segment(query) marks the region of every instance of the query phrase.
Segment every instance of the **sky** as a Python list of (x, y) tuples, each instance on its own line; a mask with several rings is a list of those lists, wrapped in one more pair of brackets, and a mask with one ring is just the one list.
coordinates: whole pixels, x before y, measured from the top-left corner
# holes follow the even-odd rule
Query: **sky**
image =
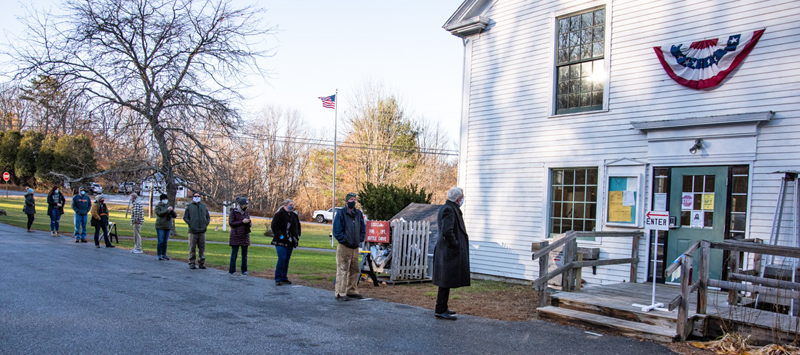
[[(253, 3), (266, 9), (264, 23), (277, 28), (271, 37), (264, 38), (275, 55), (261, 62), (270, 73), (266, 81), (258, 77), (244, 94), (249, 98), (244, 102), (245, 114), (252, 113), (267, 105), (278, 105), (284, 108), (298, 110), (312, 129), (323, 133), (321, 138), (331, 139), (334, 127), (334, 110), (323, 108), (318, 97), (332, 95), (338, 90), (339, 122), (349, 112), (352, 93), (366, 82), (379, 82), (400, 98), (413, 117), (439, 122), (453, 142), (457, 141), (460, 124), (463, 47), (461, 40), (441, 28), (444, 23), (461, 4), (462, 0), (406, 0), (402, 1), (362, 0), (325, 1), (319, 0), (260, 0)], [(20, 33), (22, 29), (16, 17), (24, 15), (23, 3), (33, 3), (34, 7), (57, 9), (58, 0), (34, 0), (7, 4), (0, 18), (5, 33)], [(237, 4), (252, 4), (243, 0), (235, 0)]]

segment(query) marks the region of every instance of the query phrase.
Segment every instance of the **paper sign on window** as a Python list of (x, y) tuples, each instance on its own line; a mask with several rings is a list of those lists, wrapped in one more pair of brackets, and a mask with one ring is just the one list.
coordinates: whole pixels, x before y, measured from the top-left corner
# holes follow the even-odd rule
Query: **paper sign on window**
[(704, 226), (704, 215), (703, 211), (699, 210), (693, 210), (691, 214), (691, 222), (690, 227), (693, 228), (703, 228)]
[(703, 204), (702, 209), (705, 210), (713, 210), (714, 208), (715, 195), (712, 193), (705, 193), (707, 194), (703, 194)]
[(685, 192), (683, 194), (682, 192), (681, 205), (681, 210), (692, 210), (692, 209), (694, 205), (694, 197), (693, 193), (689, 192), (689, 193)]

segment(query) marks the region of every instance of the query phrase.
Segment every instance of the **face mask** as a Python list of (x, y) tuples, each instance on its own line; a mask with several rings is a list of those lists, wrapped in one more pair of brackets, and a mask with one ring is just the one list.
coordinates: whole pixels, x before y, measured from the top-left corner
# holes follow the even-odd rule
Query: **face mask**
[(101, 204), (105, 203), (104, 202), (104, 200), (102, 199), (98, 202)]
[(85, 191), (80, 191), (80, 195), (85, 195)]
[(356, 201), (350, 201), (352, 202), (347, 202), (347, 207), (350, 209), (354, 209), (356, 204)]
[(57, 189), (53, 192), (55, 193), (59, 193), (59, 190)]
[(31, 188), (28, 188), (27, 191), (28, 193), (32, 193), (35, 191)]
[(200, 202), (201, 198), (202, 197), (194, 197), (192, 198), (193, 202), (198, 203)]
[(459, 204), (459, 206), (463, 206), (464, 202), (465, 202), (465, 198), (462, 198)]
[(293, 205), (289, 205), (288, 207), (287, 205), (287, 210), (289, 211), (293, 211)]
[(161, 203), (167, 204), (169, 201), (166, 199), (160, 201), (163, 202)]
[(248, 209), (247, 208), (247, 205), (241, 205), (241, 209), (244, 210)]

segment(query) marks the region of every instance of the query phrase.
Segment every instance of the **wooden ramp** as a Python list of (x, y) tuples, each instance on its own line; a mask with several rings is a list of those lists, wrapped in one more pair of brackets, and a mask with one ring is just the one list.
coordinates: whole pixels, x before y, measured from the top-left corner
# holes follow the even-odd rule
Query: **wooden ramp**
[[(632, 304), (651, 304), (652, 283), (618, 283), (620, 284), (588, 286), (578, 291), (568, 292), (557, 291), (551, 294), (551, 306), (538, 308), (541, 318), (615, 332), (630, 336), (663, 342), (669, 342), (677, 340), (677, 309), (669, 312), (656, 310), (645, 312)], [(798, 318), (786, 315), (739, 306), (732, 306), (727, 303), (727, 292), (709, 290), (707, 315), (699, 315), (692, 311), (696, 308), (696, 297), (691, 297), (689, 307), (690, 326), (693, 336), (706, 337), (715, 337), (721, 335), (721, 328), (737, 329), (747, 334), (753, 334), (755, 340), (761, 342), (781, 341), (788, 342), (798, 338)], [(667, 304), (680, 294), (679, 286), (659, 284), (657, 288), (656, 302)]]

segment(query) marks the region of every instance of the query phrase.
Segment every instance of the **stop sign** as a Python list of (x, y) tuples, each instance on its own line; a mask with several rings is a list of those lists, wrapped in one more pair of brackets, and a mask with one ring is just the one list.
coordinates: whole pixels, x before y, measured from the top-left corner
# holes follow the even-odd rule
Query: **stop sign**
[(7, 181), (10, 179), (10, 174), (8, 172), (4, 172), (3, 174), (3, 178), (6, 182)]

